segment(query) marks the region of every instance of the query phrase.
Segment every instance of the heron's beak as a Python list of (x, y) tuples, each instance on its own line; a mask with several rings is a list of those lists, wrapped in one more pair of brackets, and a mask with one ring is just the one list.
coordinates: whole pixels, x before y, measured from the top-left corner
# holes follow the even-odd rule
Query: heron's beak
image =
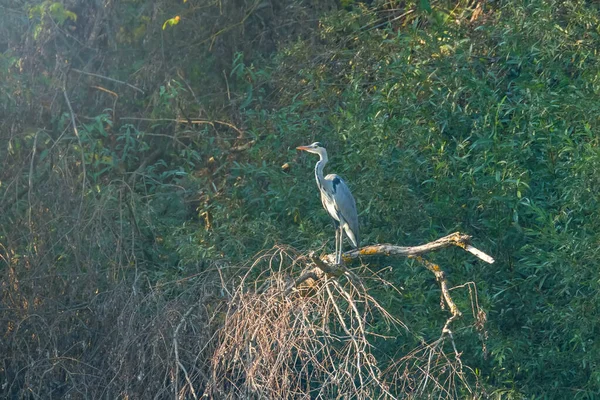
[(296, 147), (297, 150), (301, 150), (308, 151), (310, 148), (306, 146), (300, 146)]

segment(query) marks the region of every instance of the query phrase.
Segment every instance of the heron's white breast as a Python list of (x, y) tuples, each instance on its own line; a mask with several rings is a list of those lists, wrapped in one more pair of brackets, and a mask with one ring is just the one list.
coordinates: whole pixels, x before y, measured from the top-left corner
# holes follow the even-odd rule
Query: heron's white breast
[(326, 210), (332, 218), (333, 218), (337, 221), (341, 221), (340, 220), (338, 216), (338, 213), (333, 202), (331, 198), (324, 194), (322, 194), (322, 202)]

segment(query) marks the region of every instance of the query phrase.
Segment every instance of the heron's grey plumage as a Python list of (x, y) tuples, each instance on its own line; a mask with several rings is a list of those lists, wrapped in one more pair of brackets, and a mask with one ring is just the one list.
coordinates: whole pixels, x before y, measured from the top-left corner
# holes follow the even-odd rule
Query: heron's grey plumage
[[(358, 219), (355, 200), (345, 182), (337, 174), (329, 174), (323, 179), (332, 187), (333, 196), (329, 196), (325, 191), (321, 190), (321, 199), (324, 207), (333, 218), (340, 223), (347, 236), (355, 247), (359, 247), (358, 223)], [(328, 208), (330, 203), (333, 205), (333, 209)]]
[(320, 191), (322, 204), (325, 209), (333, 219), (336, 227), (336, 262), (340, 264), (343, 239), (343, 232), (357, 249), (359, 246), (359, 235), (358, 218), (355, 201), (348, 187), (342, 178), (335, 174), (330, 174), (324, 177), (323, 172), (324, 167), (328, 160), (327, 153), (320, 143), (316, 142), (308, 146), (301, 146), (297, 148), (320, 155), (320, 158), (315, 167), (315, 178)]

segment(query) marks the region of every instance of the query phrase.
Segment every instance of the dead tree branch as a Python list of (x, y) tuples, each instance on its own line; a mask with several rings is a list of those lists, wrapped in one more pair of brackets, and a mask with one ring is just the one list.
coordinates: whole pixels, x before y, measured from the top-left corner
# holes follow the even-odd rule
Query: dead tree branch
[[(464, 367), (450, 325), (463, 315), (453, 299), (446, 272), (439, 266), (425, 259), (423, 254), (456, 245), (487, 262), (494, 262), (493, 258), (469, 244), (470, 236), (458, 232), (414, 248), (384, 244), (374, 245), (344, 253), (344, 261), (372, 255), (403, 256), (415, 259), (434, 275), (441, 289), (441, 308), (450, 310), (440, 336), (429, 343), (422, 339), (418, 348), (390, 364), (386, 371), (381, 370), (382, 363), (371, 351), (370, 336), (380, 334), (375, 321), (386, 322), (389, 331), (410, 330), (404, 323), (387, 310), (369, 293), (370, 289), (356, 272), (336, 263), (333, 253), (319, 257), (313, 252), (306, 256), (291, 253), (280, 247), (260, 255), (234, 289), (219, 337), (212, 365), (213, 377), (205, 392), (221, 398), (257, 397), (283, 398), (290, 393), (310, 393), (312, 387), (318, 387), (324, 398), (342, 393), (358, 399), (385, 398), (401, 398), (414, 391), (420, 395), (431, 392), (440, 398), (456, 398), (459, 385), (465, 392), (476, 393), (469, 383), (475, 375), (468, 366)], [(485, 319), (484, 312), (477, 307), (476, 329)], [(392, 283), (383, 279), (385, 285), (397, 290)], [(365, 275), (365, 282), (374, 277)]]
[[(446, 320), (439, 338), (431, 343), (425, 343), (393, 364), (388, 371), (393, 377), (392, 382), (400, 382), (397, 388), (401, 392), (416, 390), (417, 394), (436, 393), (442, 398), (456, 398), (455, 384), (459, 382), (468, 392), (473, 393), (466, 375), (471, 369), (462, 365), (461, 354), (457, 348), (450, 325), (457, 319), (461, 318), (462, 314), (451, 295), (446, 272), (438, 265), (425, 259), (423, 254), (454, 246), (460, 247), (487, 263), (495, 263), (493, 258), (470, 244), (471, 236), (457, 232), (420, 246), (407, 247), (385, 244), (367, 246), (343, 254), (343, 262), (365, 256), (377, 255), (410, 257), (418, 261), (435, 276), (441, 291), (441, 307), (449, 309), (450, 315)], [(308, 278), (323, 277), (340, 277), (345, 274), (352, 281), (352, 273), (343, 265), (335, 265), (335, 254), (329, 254), (319, 258), (310, 253), (309, 257), (314, 268), (297, 279), (294, 284), (300, 286), (290, 287), (285, 292), (286, 296), (295, 288), (301, 287)], [(483, 324), (486, 318), (485, 312), (478, 307), (473, 310), (477, 320), (476, 328), (483, 332)], [(444, 351), (444, 344), (448, 339), (454, 354), (453, 358)], [(313, 281), (311, 286), (318, 286)], [(350, 298), (349, 303), (355, 304)]]
[[(437, 265), (425, 259), (420, 255), (452, 246), (457, 246), (469, 252), (487, 263), (495, 263), (493, 258), (470, 244), (471, 236), (456, 232), (439, 239), (419, 246), (407, 247), (385, 244), (379, 244), (367, 246), (343, 254), (344, 261), (354, 259), (360, 256), (382, 255), (391, 256), (403, 256), (415, 259), (425, 266), (435, 277), (440, 286), (442, 301), (442, 307), (447, 306), (452, 315), (447, 319), (442, 331), (442, 339), (445, 335), (450, 338), (458, 360), (459, 355), (455, 345), (450, 325), (455, 320), (463, 315), (451, 297), (446, 273)], [(355, 284), (359, 281), (358, 277), (344, 266), (334, 264), (335, 254), (328, 254), (321, 258), (312, 253), (308, 256), (315, 267), (298, 278), (284, 291), (286, 295), (302, 285), (310, 278), (314, 280), (323, 276), (338, 277), (345, 275)]]
[[(409, 256), (415, 259), (421, 263), (430, 271), (435, 275), (436, 279), (440, 285), (441, 290), (443, 299), (448, 307), (452, 315), (452, 319), (462, 316), (462, 314), (452, 299), (449, 292), (446, 274), (438, 265), (431, 262), (427, 260), (420, 256)], [(443, 330), (447, 329), (447, 326), (451, 320), (449, 320)]]
[[(469, 252), (487, 263), (495, 263), (493, 258), (470, 244), (471, 236), (456, 232), (439, 239), (422, 245), (409, 247), (386, 244), (369, 245), (356, 250), (343, 253), (343, 261), (351, 260), (363, 256), (381, 255), (390, 256), (403, 256), (416, 259), (435, 275), (442, 291), (442, 296), (452, 315), (451, 319), (447, 323), (446, 329), (450, 322), (462, 315), (450, 295), (445, 272), (439, 266), (424, 259), (421, 255), (426, 253), (436, 251), (451, 246), (457, 246)], [(335, 254), (328, 254), (319, 259), (312, 251), (309, 257), (316, 268), (305, 273), (294, 281), (293, 285), (285, 289), (285, 294), (289, 294), (292, 290), (310, 278), (321, 277), (323, 273), (333, 277), (339, 277), (345, 274), (351, 280), (357, 281), (358, 277), (342, 265), (334, 264)]]
[[(451, 246), (457, 246), (474, 255), (483, 261), (492, 264), (495, 260), (490, 256), (469, 244), (472, 236), (456, 232), (431, 242), (422, 245), (410, 247), (399, 246), (388, 244), (379, 244), (366, 246), (359, 249), (346, 252), (343, 255), (344, 259), (354, 259), (360, 256), (382, 255), (391, 256), (403, 256), (407, 257), (420, 255), (426, 253), (439, 250)], [(328, 260), (334, 256), (329, 254), (326, 258)]]
[[(393, 283), (365, 269), (360, 278), (355, 271), (331, 262), (335, 258), (329, 256), (319, 257), (314, 253), (305, 256), (281, 246), (260, 254), (230, 292), (227, 310), (222, 316), (224, 323), (216, 338), (217, 342), (212, 360), (212, 378), (203, 395), (221, 398), (289, 398), (291, 393), (308, 395), (315, 392), (321, 398), (348, 397), (359, 399), (384, 399), (426, 397), (430, 394), (442, 399), (458, 398), (460, 392), (477, 395), (477, 376), (469, 366), (462, 363), (460, 350), (455, 343), (450, 325), (463, 315), (451, 295), (454, 288), (449, 285), (446, 274), (438, 265), (426, 260), (412, 248), (401, 253), (417, 260), (435, 276), (441, 288), (442, 307), (450, 313), (443, 326), (441, 334), (429, 342), (419, 334), (417, 347), (399, 358), (382, 359), (373, 353), (372, 338), (387, 339), (397, 338), (396, 334), (412, 335), (411, 329), (383, 306), (370, 293), (373, 280), (401, 294)], [(468, 236), (457, 234), (417, 247), (422, 253), (447, 247), (459, 238), (465, 246)], [(475, 328), (481, 331), (485, 320), (484, 311), (474, 304)], [(475, 295), (472, 304), (478, 303)]]

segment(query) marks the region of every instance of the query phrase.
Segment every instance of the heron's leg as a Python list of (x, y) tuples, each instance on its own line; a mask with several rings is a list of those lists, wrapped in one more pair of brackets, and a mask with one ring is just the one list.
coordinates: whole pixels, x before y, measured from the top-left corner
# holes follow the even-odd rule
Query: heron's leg
[(335, 231), (335, 259), (337, 264), (338, 262), (338, 255), (339, 247), (338, 249), (339, 239), (339, 229), (340, 225), (339, 222), (334, 219), (332, 219)]
[(339, 235), (338, 233), (339, 239), (338, 251), (337, 258), (337, 264), (341, 264), (343, 245), (343, 237), (344, 233), (343, 232), (343, 228), (340, 223), (339, 231)]
[(337, 225), (335, 228), (335, 253), (336, 263), (338, 263), (337, 259), (339, 238), (339, 231)]

